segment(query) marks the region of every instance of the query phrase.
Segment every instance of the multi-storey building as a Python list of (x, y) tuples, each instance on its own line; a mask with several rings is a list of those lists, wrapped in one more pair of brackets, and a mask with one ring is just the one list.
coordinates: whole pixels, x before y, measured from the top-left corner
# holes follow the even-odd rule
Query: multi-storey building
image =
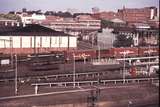
[(127, 8), (123, 7), (123, 9), (118, 9), (118, 12), (111, 12), (113, 11), (107, 12), (101, 12), (93, 14), (93, 18), (94, 17), (98, 19), (111, 20), (112, 20), (117, 18), (130, 23), (141, 22), (148, 22), (146, 21), (151, 20), (155, 18), (156, 16), (157, 18), (157, 9), (156, 7), (152, 7), (136, 8)]
[(129, 36), (133, 38), (133, 43), (134, 41), (133, 45), (136, 46), (146, 46), (150, 45), (157, 46), (159, 43), (159, 33), (158, 29), (154, 28), (150, 28), (150, 26), (146, 24), (136, 23), (135, 23), (133, 27), (123, 27), (115, 28), (114, 31), (116, 34), (121, 35), (119, 34), (125, 35), (129, 37)]
[(146, 22), (151, 19), (154, 19), (157, 15), (157, 8), (155, 7), (151, 7), (137, 8), (127, 8), (123, 7), (123, 9), (119, 9), (117, 13), (118, 17), (122, 19), (123, 20), (127, 21), (128, 22)]
[(31, 24), (36, 21), (36, 22), (41, 23), (41, 21), (45, 20), (46, 18), (46, 16), (42, 14), (34, 14), (36, 13), (32, 14), (23, 13), (18, 15), (22, 18), (21, 19), (22, 23)]
[(107, 12), (103, 11), (105, 12), (93, 13), (95, 14), (91, 15), (97, 19), (110, 20), (117, 18), (118, 18), (117, 13), (116, 12), (112, 12), (112, 11)]
[[(55, 18), (51, 18), (51, 17), (55, 17), (54, 16), (50, 16), (50, 18), (51, 19), (47, 19), (41, 23), (43, 25), (58, 31), (63, 31), (67, 33), (69, 33), (73, 35), (78, 35), (83, 32), (98, 31), (101, 27), (101, 21), (90, 17), (91, 16), (86, 16), (80, 15), (82, 16), (78, 16), (75, 18), (58, 18), (58, 17), (54, 19)], [(49, 17), (48, 15), (47, 17)]]

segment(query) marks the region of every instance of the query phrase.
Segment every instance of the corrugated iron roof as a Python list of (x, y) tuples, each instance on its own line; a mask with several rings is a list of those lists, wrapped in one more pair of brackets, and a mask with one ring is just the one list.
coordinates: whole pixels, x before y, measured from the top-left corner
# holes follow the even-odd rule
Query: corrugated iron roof
[(0, 32), (0, 36), (73, 36), (68, 34), (67, 34), (63, 32), (57, 31), (54, 30), (37, 24), (32, 24), (28, 25), (24, 26), (26, 27), (20, 26), (21, 27), (13, 26), (12, 28), (8, 29), (7, 25), (6, 27), (4, 26), (0, 28), (1, 29)]

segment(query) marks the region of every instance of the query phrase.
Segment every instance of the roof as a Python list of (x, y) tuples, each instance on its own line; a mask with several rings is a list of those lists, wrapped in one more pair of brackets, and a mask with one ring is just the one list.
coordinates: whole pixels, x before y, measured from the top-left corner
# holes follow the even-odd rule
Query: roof
[(17, 22), (17, 20), (13, 20), (2, 17), (0, 17), (0, 21), (3, 22)]
[(151, 27), (147, 24), (143, 23), (133, 23), (133, 25), (137, 28), (142, 28), (147, 29)]
[(1, 29), (0, 32), (0, 36), (11, 36), (9, 35), (16, 36), (73, 36), (68, 34), (67, 34), (63, 32), (52, 30), (54, 29), (49, 28), (36, 24), (29, 24), (31, 25), (26, 25), (26, 27), (21, 27), (23, 26), (17, 27), (15, 26), (7, 30), (6, 31), (7, 27), (2, 27), (2, 29), (0, 28)]
[(47, 15), (46, 18), (47, 21), (52, 21), (63, 20), (63, 18), (58, 16), (55, 16)]
[(115, 18), (111, 20), (111, 22), (118, 23), (124, 23), (126, 22), (122, 20), (117, 18)]
[(80, 15), (76, 16), (76, 19), (81, 20), (95, 20), (95, 18), (94, 18), (90, 15)]
[(114, 27), (114, 32), (136, 32), (136, 29), (135, 28), (125, 27), (116, 27), (115, 29)]
[(145, 29), (132, 27), (115, 27), (114, 30), (115, 33), (120, 32), (129, 32), (127, 33), (136, 32), (140, 32), (144, 31), (151, 32), (158, 32), (160, 30), (151, 28), (148, 29)]

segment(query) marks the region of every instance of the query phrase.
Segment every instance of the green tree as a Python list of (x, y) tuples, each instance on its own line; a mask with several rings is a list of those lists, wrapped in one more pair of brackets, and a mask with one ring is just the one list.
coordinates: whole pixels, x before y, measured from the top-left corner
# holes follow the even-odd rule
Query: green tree
[(0, 18), (6, 18), (4, 19), (14, 20), (21, 21), (21, 19), (18, 15), (12, 14), (0, 14)]

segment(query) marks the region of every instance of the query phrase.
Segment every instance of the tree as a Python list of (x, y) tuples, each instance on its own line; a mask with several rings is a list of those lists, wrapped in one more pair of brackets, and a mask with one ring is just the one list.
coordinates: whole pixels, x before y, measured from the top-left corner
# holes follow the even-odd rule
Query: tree
[[(65, 12), (59, 11), (55, 13), (51, 13), (51, 15), (59, 16), (62, 17), (67, 18), (72, 17), (72, 14), (68, 12)], [(48, 12), (44, 14), (49, 14), (49, 12)]]
[(72, 14), (69, 12), (64, 12), (63, 17), (72, 17)]
[(90, 15), (91, 17), (91, 14), (89, 13), (75, 13), (73, 14), (73, 18), (74, 18), (80, 15)]
[(15, 14), (15, 11), (11, 11), (7, 14)]
[(27, 12), (27, 9), (26, 8), (22, 8), (22, 12)]
[(18, 15), (14, 14), (11, 14), (7, 13), (9, 14), (0, 14), (0, 17), (3, 18), (11, 20), (14, 20), (21, 21), (21, 19)]
[(116, 39), (113, 44), (114, 47), (131, 47), (129, 46), (133, 45), (133, 38), (130, 36), (128, 36), (120, 34), (121, 35), (117, 35)]
[(55, 15), (57, 13), (53, 11), (47, 11), (43, 14), (48, 15)]

